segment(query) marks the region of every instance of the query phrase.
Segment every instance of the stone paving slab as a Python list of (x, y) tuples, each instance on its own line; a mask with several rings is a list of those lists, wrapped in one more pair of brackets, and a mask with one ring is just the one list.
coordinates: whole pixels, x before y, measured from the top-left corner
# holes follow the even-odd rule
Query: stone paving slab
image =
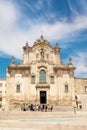
[(41, 130), (39, 129), (28, 129), (16, 128), (2, 128), (4, 127), (0, 128), (0, 130)]
[(87, 130), (87, 111), (79, 111), (76, 115), (71, 111), (66, 112), (62, 111), (58, 112), (28, 112), (12, 111), (5, 112), (7, 111), (3, 112), (0, 112), (0, 130), (55, 130), (53, 129), (58, 130)]
[(6, 130), (10, 128), (10, 129), (17, 130), (17, 129), (20, 130), (18, 129), (28, 130), (26, 129), (33, 130), (31, 129), (36, 130), (54, 130), (52, 129), (56, 127), (57, 130), (67, 130), (69, 128), (70, 130), (74, 130), (74, 129), (78, 130), (82, 129), (80, 130), (87, 130), (87, 118), (77, 119), (79, 118), (51, 118), (45, 119), (47, 118), (43, 119), (45, 118), (41, 119), (30, 119), (24, 120), (26, 119), (16, 120), (1, 120), (0, 123), (0, 127), (5, 128), (6, 128)]

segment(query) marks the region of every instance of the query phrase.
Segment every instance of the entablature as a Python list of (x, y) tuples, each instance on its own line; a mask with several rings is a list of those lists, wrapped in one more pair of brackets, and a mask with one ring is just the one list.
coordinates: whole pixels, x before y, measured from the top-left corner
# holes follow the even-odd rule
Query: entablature
[(30, 75), (30, 71), (31, 67), (26, 65), (16, 65), (8, 67), (8, 73), (10, 76), (11, 77), (15, 77), (16, 74), (21, 74), (23, 78), (24, 77), (28, 77)]
[(75, 67), (63, 66), (65, 67), (61, 66), (55, 66), (53, 67), (55, 75), (58, 77), (63, 77), (63, 74), (67, 74), (71, 77), (75, 76), (74, 75), (74, 73)]

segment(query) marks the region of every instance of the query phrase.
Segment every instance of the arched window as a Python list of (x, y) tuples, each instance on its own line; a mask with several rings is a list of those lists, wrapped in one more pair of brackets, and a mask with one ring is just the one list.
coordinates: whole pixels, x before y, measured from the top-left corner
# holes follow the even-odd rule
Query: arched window
[(46, 72), (43, 70), (41, 70), (40, 73), (40, 82), (46, 82)]

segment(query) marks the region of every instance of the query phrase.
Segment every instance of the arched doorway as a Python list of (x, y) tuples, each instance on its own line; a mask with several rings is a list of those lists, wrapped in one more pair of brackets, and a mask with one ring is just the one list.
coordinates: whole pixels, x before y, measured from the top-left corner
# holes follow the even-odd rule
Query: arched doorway
[(42, 104), (46, 104), (47, 102), (47, 92), (45, 91), (40, 91), (40, 103)]

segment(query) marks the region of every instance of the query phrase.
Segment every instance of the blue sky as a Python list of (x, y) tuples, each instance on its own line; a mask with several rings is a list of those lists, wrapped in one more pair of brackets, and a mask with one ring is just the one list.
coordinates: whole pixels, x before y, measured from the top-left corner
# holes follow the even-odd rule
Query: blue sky
[(42, 35), (50, 42), (51, 46), (55, 46), (56, 42), (58, 42), (59, 46), (61, 49), (61, 57), (62, 61), (66, 64), (68, 64), (68, 61), (69, 57), (72, 57), (74, 66), (76, 67), (75, 73), (75, 77), (78, 77), (87, 78), (87, 0), (0, 0), (0, 78), (5, 78), (6, 76), (6, 67), (10, 65), (11, 60), (11, 56), (15, 56), (17, 62), (23, 59), (23, 52), (22, 48), (25, 44), (27, 40), (28, 41), (30, 46), (32, 46), (35, 41)]

